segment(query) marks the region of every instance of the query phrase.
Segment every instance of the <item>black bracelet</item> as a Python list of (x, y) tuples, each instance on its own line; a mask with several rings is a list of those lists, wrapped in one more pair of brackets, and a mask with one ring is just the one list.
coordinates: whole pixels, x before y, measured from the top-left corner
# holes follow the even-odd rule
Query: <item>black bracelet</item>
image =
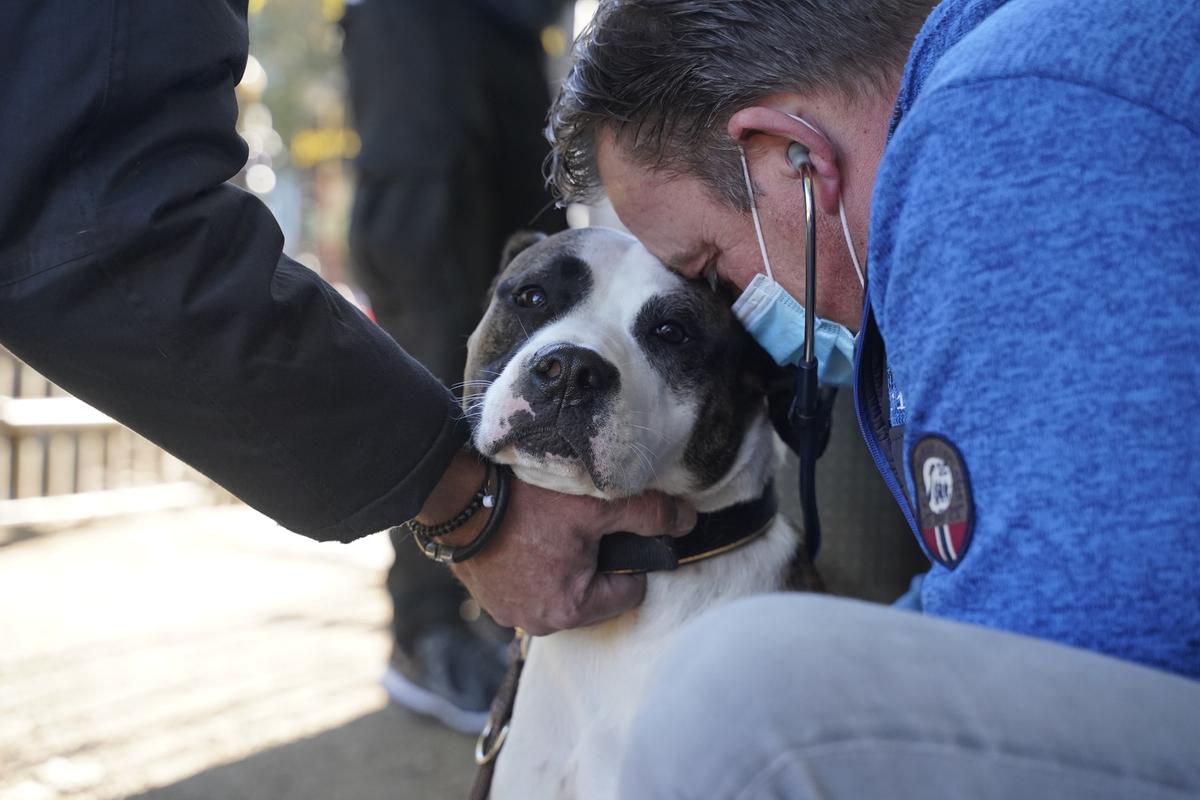
[(460, 563), (480, 553), (498, 531), (506, 512), (510, 490), (511, 471), (506, 465), (495, 464), (496, 478), (496, 487), (492, 512), (484, 528), (473, 541), (457, 549), (452, 553), (451, 558), (454, 563)]
[[(419, 549), (429, 558), (440, 563), (460, 563), (480, 553), (500, 527), (506, 511), (510, 489), (511, 470), (506, 466), (498, 464), (489, 464), (496, 477), (496, 487), (494, 493), (481, 495), (480, 505), (492, 507), (492, 512), (482, 531), (469, 543), (460, 547), (452, 547), (436, 541), (422, 530), (427, 526), (414, 527), (408, 526)], [(487, 477), (481, 489), (486, 490)]]
[(480, 486), (469, 501), (466, 507), (450, 520), (436, 525), (427, 526), (419, 522), (414, 518), (403, 524), (416, 536), (431, 538), (445, 535), (457, 529), (467, 522), (484, 504), (491, 472), (489, 463), (482, 482)]

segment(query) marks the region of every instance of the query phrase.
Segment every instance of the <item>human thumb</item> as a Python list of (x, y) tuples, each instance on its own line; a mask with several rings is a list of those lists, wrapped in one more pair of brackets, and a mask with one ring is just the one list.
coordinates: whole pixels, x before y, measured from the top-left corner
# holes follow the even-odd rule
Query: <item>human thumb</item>
[(658, 492), (647, 492), (640, 495), (624, 499), (613, 504), (615, 515), (610, 529), (614, 531), (626, 531), (645, 536), (682, 536), (691, 531), (696, 524), (697, 514), (695, 509), (685, 500)]
[(578, 612), (577, 625), (588, 625), (614, 617), (639, 605), (645, 596), (647, 582), (645, 575), (604, 574), (597, 572), (593, 577)]

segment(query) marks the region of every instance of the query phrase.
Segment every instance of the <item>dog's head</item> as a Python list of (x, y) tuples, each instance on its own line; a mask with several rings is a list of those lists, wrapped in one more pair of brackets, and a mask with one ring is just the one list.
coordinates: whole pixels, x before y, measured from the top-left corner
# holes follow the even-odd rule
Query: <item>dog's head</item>
[(464, 404), (474, 426), (473, 443), (482, 454), (514, 466), (523, 478), (560, 491), (612, 498), (635, 494), (650, 488), (695, 498), (719, 492), (735, 472), (760, 489), (774, 463), (774, 437), (765, 418), (762, 374), (774, 366), (740, 326), (729, 310), (729, 298), (703, 283), (689, 282), (669, 271), (633, 238), (610, 229), (571, 230), (554, 236), (522, 235), (509, 242), (485, 317), (469, 339)]

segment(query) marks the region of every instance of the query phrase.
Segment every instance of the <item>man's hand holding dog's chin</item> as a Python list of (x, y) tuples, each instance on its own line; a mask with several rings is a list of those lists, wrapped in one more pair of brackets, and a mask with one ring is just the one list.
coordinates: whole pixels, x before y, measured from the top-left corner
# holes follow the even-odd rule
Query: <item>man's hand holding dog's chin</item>
[[(695, 524), (696, 512), (682, 500), (654, 492), (614, 502), (553, 492), (524, 483), (513, 477), (508, 511), (499, 532), (480, 554), (451, 568), (480, 604), (502, 625), (519, 626), (535, 636), (603, 621), (637, 606), (643, 599), (647, 580), (644, 575), (597, 574), (596, 568), (599, 539), (608, 532), (627, 531), (649, 536), (687, 534)], [(483, 479), (483, 468), (472, 455), (458, 455), (426, 504), (419, 519), (437, 521), (450, 518), (460, 509)], [(447, 545), (462, 546), (478, 535), (488, 516), (480, 512), (463, 527), (442, 539)]]

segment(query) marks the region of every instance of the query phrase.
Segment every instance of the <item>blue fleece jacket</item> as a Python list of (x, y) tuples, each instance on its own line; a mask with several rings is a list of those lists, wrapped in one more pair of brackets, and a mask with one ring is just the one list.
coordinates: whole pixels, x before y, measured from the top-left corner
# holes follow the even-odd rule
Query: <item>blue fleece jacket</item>
[(874, 193), (870, 240), (869, 310), (863, 329), (877, 325), (893, 380), (892, 423), (904, 422), (902, 476), (910, 503), (920, 503), (930, 491), (911, 465), (914, 448), (935, 433), (956, 447), (971, 482), (973, 533), (950, 567), (937, 562), (922, 587), (923, 609), (930, 613), (1080, 646), (1197, 678), (1200, 666), (1200, 231), (1200, 4), (1168, 0), (945, 0), (927, 21), (910, 56)]

